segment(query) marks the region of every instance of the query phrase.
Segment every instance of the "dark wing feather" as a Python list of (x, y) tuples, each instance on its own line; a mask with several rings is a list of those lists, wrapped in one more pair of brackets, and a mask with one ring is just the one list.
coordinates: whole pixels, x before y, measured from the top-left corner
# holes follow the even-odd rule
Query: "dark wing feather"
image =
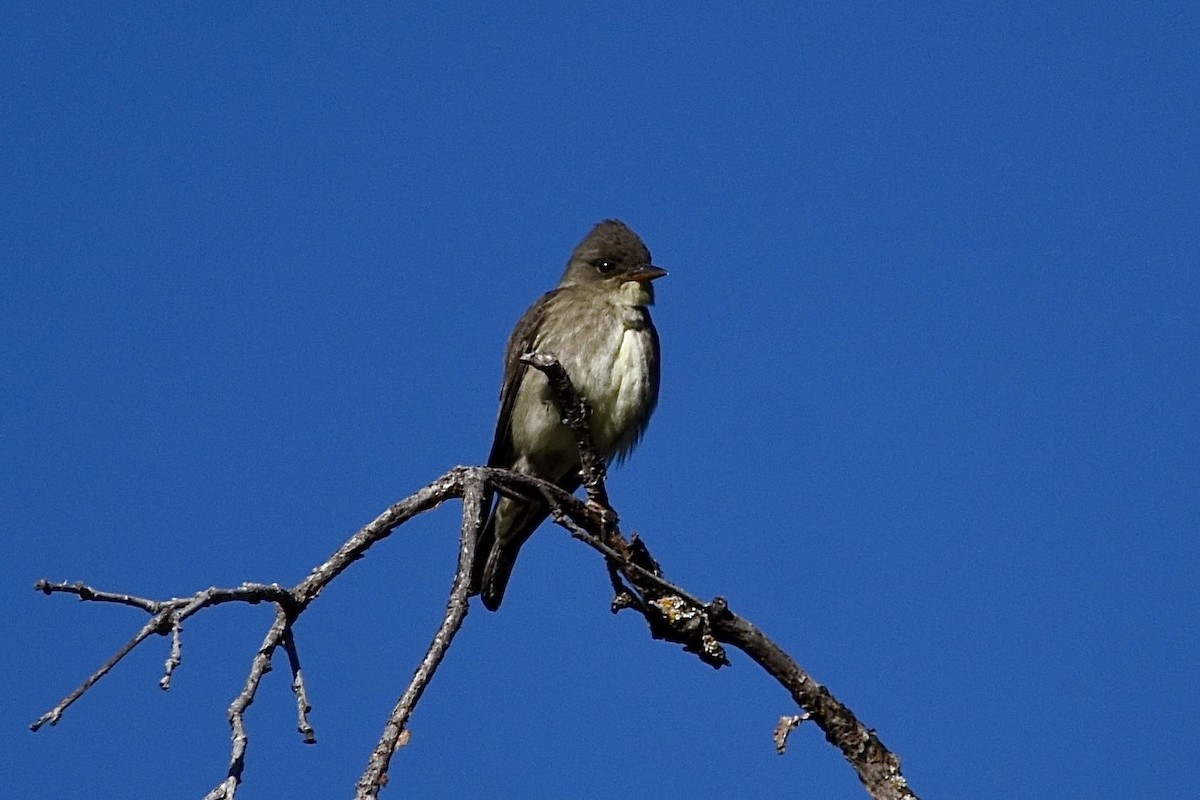
[(517, 324), (508, 341), (505, 358), (504, 379), (500, 395), (500, 405), (492, 447), (487, 466), (510, 468), (515, 460), (511, 436), (512, 413), (520, 385), (528, 367), (520, 360), (522, 356), (534, 350), (550, 301), (559, 291), (555, 290), (545, 294), (528, 309)]
[[(518, 322), (507, 343), (503, 381), (500, 394), (500, 407), (497, 418), (492, 448), (487, 462), (488, 466), (508, 469), (512, 468), (516, 459), (511, 435), (512, 413), (520, 386), (528, 367), (520, 360), (523, 355), (534, 350), (551, 299), (558, 291), (554, 290), (544, 295), (529, 308)], [(518, 539), (515, 546), (508, 550), (496, 546), (495, 497), (489, 492), (485, 499), (485, 507), (492, 509), (478, 539), (470, 584), (470, 593), (475, 594), (495, 583), (492, 576), (502, 572), (504, 584), (520, 545), (529, 535)], [(541, 511), (534, 528), (545, 518), (547, 511)], [(502, 597), (504, 586), (502, 582), (497, 594)], [(530, 513), (538, 513), (535, 503)], [(494, 610), (496, 605), (488, 604)]]

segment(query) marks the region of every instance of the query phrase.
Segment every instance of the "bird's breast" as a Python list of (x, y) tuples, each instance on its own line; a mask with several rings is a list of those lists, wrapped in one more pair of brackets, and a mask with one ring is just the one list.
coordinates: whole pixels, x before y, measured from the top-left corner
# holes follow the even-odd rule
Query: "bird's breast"
[(654, 364), (657, 355), (652, 333), (643, 323), (635, 326), (622, 326), (607, 337), (607, 345), (597, 347), (587, 365), (578, 370), (583, 378), (579, 387), (592, 411), (591, 423), (598, 450), (607, 457), (624, 456), (635, 444), (645, 427), (657, 399), (653, 384)]

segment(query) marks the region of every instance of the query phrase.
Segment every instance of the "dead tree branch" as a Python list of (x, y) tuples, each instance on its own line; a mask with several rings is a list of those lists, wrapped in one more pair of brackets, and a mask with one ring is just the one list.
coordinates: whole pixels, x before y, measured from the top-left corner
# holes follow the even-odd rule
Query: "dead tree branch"
[(475, 480), (465, 486), (463, 499), (464, 509), (461, 532), (458, 567), (452, 587), (446, 615), (414, 677), (389, 716), (384, 732), (369, 761), (368, 766), (357, 785), (356, 800), (367, 800), (377, 797), (380, 789), (386, 783), (387, 769), (393, 754), (405, 741), (405, 725), (468, 613), (468, 595), (471, 571), (477, 541), (484, 522), (484, 506), (485, 494), (482, 482)]
[[(661, 568), (638, 537), (627, 543), (616, 528), (616, 518), (595, 514), (591, 525), (583, 524), (585, 541), (605, 553), (629, 585), (619, 587), (612, 609), (634, 608), (645, 617), (653, 637), (676, 642), (716, 669), (729, 664), (721, 643), (732, 645), (748, 655), (789, 692), (806, 716), (820, 727), (829, 742), (841, 751), (873, 798), (880, 800), (904, 800), (916, 797), (901, 772), (899, 759), (885, 747), (874, 731), (864, 726), (850, 710), (803, 670), (801, 666), (753, 624), (733, 612), (722, 596), (707, 604), (663, 580)], [(586, 407), (562, 367), (551, 356), (534, 354), (526, 362), (546, 374), (579, 445), (588, 497), (608, 497), (603, 488), (603, 466), (585, 452), (591, 445), (586, 426)], [(572, 516), (568, 529), (579, 522)]]
[(276, 615), (252, 661), (247, 679), (228, 709), (231, 731), (230, 761), (224, 778), (205, 796), (205, 800), (234, 800), (242, 778), (248, 743), (245, 716), (278, 647), (287, 654), (297, 706), (297, 727), (308, 744), (316, 741), (308, 716), (311, 708), (292, 628), (296, 620), (333, 580), (406, 521), (451, 499), (463, 499), (459, 558), (444, 618), (411, 681), (400, 696), (356, 786), (356, 800), (374, 800), (386, 784), (391, 757), (407, 740), (407, 723), (468, 614), (468, 584), (475, 546), (486, 515), (485, 500), (494, 492), (512, 496), (541, 496), (556, 523), (606, 557), (614, 590), (613, 612), (630, 607), (644, 616), (653, 637), (677, 643), (715, 669), (729, 664), (723, 644), (743, 651), (786, 689), (803, 713), (781, 719), (775, 730), (776, 747), (782, 752), (788, 733), (804, 720), (811, 719), (853, 767), (870, 795), (878, 800), (916, 799), (901, 773), (899, 759), (839, 701), (758, 628), (731, 610), (723, 597), (706, 602), (668, 581), (642, 540), (622, 536), (606, 493), (604, 465), (591, 444), (588, 410), (559, 363), (550, 354), (530, 354), (526, 362), (546, 374), (579, 445), (587, 503), (541, 479), (497, 468), (457, 467), (381, 513), (294, 587), (249, 583), (233, 588), (209, 588), (187, 597), (156, 600), (97, 590), (82, 583), (37, 582), (36, 589), (47, 594), (74, 594), (81, 600), (132, 606), (151, 615), (141, 629), (83, 683), (31, 725), (31, 730), (58, 723), (64, 712), (150, 635), (171, 636), (172, 642), (160, 686), (168, 690), (173, 673), (183, 665), (183, 621), (205, 608), (233, 602), (274, 604)]

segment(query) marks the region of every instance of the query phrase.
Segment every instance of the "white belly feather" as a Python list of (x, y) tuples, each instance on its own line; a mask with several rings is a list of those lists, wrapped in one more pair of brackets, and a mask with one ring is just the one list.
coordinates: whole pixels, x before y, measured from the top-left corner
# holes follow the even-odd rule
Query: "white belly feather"
[(598, 424), (596, 434), (604, 451), (614, 447), (624, 451), (632, 441), (624, 441), (636, 436), (650, 401), (650, 372), (648, 366), (652, 357), (650, 337), (645, 329), (628, 329), (623, 332), (620, 344), (614, 356), (607, 390), (591, 401), (596, 407), (593, 420), (607, 420), (607, 425)]

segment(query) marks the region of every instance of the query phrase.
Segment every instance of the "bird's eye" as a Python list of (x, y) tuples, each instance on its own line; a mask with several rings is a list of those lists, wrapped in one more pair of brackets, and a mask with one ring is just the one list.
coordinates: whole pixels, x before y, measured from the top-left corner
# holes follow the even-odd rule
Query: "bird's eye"
[(614, 261), (606, 260), (599, 260), (593, 263), (598, 271), (604, 274), (610, 274), (615, 270), (617, 265)]

